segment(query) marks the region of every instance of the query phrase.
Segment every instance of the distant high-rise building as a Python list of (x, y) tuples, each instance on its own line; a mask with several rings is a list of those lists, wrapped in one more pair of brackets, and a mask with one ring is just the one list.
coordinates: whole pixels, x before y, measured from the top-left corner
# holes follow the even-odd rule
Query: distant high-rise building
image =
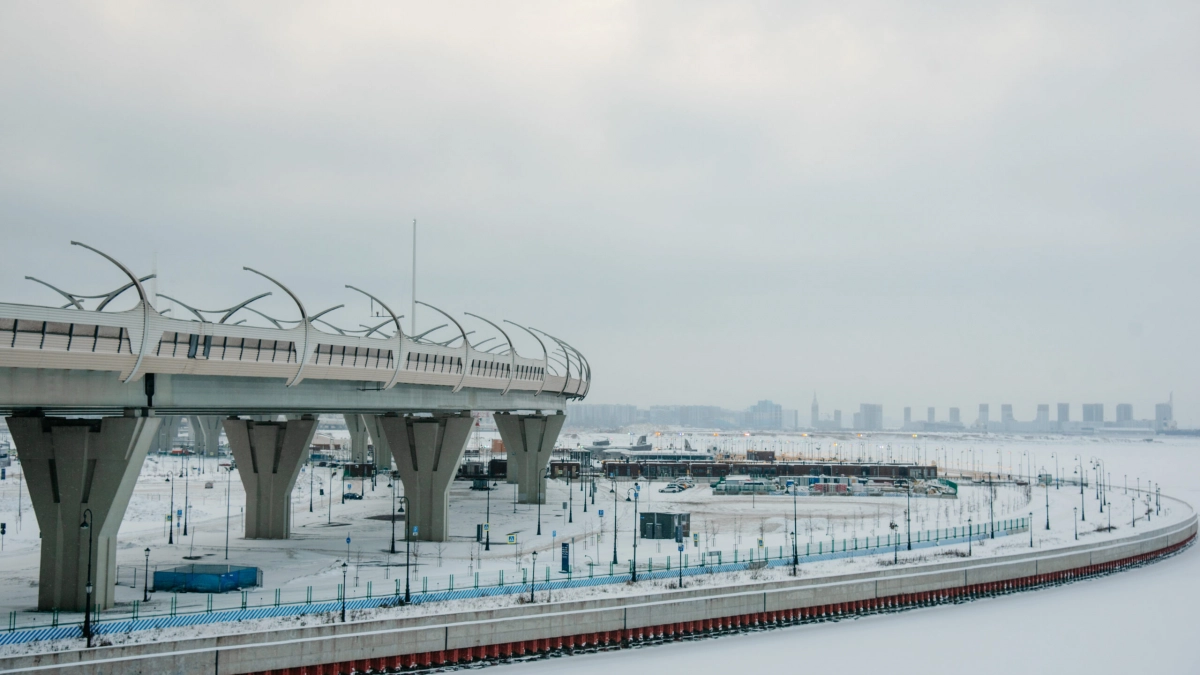
[(986, 426), (989, 421), (989, 404), (983, 403), (979, 405), (979, 412), (977, 424), (981, 426)]
[(1133, 408), (1131, 404), (1125, 403), (1117, 405), (1115, 410), (1116, 420), (1117, 423), (1127, 423), (1133, 421)]
[(906, 426), (912, 423), (911, 414), (911, 407), (906, 407), (903, 409), (904, 419), (904, 423)]
[(1049, 423), (1049, 404), (1038, 404), (1036, 421), (1042, 423)]
[(792, 409), (782, 409), (782, 429), (787, 430), (795, 430), (799, 428), (799, 411)]
[(820, 426), (819, 407), (815, 391), (814, 394), (811, 406), (811, 419), (810, 423), (812, 428), (817, 428)]
[(782, 428), (782, 406), (767, 400), (761, 400), (746, 411), (747, 423), (750, 428), (768, 430), (776, 430)]
[(842, 429), (842, 411), (835, 409), (833, 415), (833, 425), (835, 429)]
[(951, 407), (949, 410), (949, 419), (950, 423), (956, 425), (961, 424), (960, 413), (960, 409), (956, 407)]
[(859, 414), (861, 417), (860, 424), (856, 425), (856, 428), (869, 431), (879, 430), (883, 430), (883, 408), (881, 404), (860, 404), (860, 410)]
[(855, 412), (852, 416), (853, 423), (851, 428), (858, 430), (862, 429), (862, 416), (861, 412)]
[(928, 407), (927, 412), (927, 422), (934, 423), (936, 420), (935, 407)]
[(1175, 423), (1173, 419), (1173, 394), (1171, 394), (1167, 403), (1160, 403), (1155, 405), (1155, 420), (1154, 422), (1156, 431), (1161, 431), (1175, 428)]
[(1070, 403), (1059, 403), (1057, 406), (1057, 421), (1061, 423), (1065, 423), (1070, 421)]
[(1099, 403), (1083, 404), (1082, 409), (1082, 421), (1085, 423), (1091, 423), (1102, 424), (1104, 421), (1104, 415), (1103, 404)]
[(1001, 409), (1001, 423), (1009, 423), (1015, 421), (1011, 404), (1002, 404)]

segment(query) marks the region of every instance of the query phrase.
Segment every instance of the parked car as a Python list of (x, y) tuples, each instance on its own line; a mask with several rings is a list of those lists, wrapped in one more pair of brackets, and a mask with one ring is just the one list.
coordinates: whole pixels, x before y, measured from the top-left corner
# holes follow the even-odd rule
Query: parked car
[(344, 499), (349, 500), (361, 500), (363, 496), (359, 493), (351, 492), (346, 492), (343, 496)]
[(677, 485), (673, 484), (670, 484), (665, 487), (659, 490), (660, 493), (678, 493), (683, 491), (683, 489)]

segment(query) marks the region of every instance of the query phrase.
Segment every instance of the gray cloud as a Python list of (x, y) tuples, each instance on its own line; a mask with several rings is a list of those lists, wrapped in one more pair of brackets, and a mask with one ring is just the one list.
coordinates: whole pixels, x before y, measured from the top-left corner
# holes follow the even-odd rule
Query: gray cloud
[[(1143, 417), (1174, 388), (1184, 421), (1199, 422), (1200, 372), (1194, 348), (1199, 142), (1195, 3), (952, 6), (879, 3), (558, 3), (114, 4), (5, 4), (0, 10), (0, 209), (6, 256), (0, 274), (4, 300), (47, 303), (53, 299), (21, 278), (27, 272), (91, 290), (120, 281), (102, 265), (65, 245), (72, 238), (88, 240), (147, 272), (156, 258), (166, 291), (218, 307), (263, 286), (239, 269), (248, 263), (292, 283), (314, 307), (346, 301), (344, 282), (372, 288), (407, 306), (410, 219), (421, 220), (420, 296), (445, 308), (521, 320), (561, 333), (589, 355), (598, 374), (592, 400), (743, 405), (763, 396), (803, 408), (815, 388), (830, 405), (941, 406), (1010, 401), (1028, 418), (1037, 402), (1134, 402)], [(354, 303), (343, 315), (353, 324), (366, 309)]]

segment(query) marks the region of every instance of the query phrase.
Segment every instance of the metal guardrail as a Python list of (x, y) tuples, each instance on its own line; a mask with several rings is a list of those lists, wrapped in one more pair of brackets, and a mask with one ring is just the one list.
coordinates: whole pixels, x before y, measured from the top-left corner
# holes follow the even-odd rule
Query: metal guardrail
[[(93, 630), (96, 635), (127, 633), (146, 630), (190, 626), (278, 617), (309, 615), (340, 611), (342, 606), (340, 599), (318, 602), (309, 602), (224, 610), (211, 610), (199, 612), (138, 617), (135, 609), (133, 618), (107, 619), (93, 618)], [(519, 582), (515, 581), (493, 586), (474, 586), (460, 589), (429, 592), (422, 590), (413, 594), (411, 604), (421, 604), (526, 593), (531, 589), (526, 578)], [(9, 631), (0, 634), (0, 645), (59, 639), (83, 638), (82, 627), (76, 623), (16, 630), (14, 611), (10, 614)], [(815, 551), (810, 548), (799, 553), (800, 565), (837, 559), (884, 554), (904, 540), (880, 538), (875, 546), (853, 547), (842, 541), (842, 550), (828, 550), (822, 545)], [(965, 527), (919, 531), (912, 543), (913, 550), (932, 548), (988, 538), (990, 533), (986, 524), (981, 524), (968, 536)], [(534, 591), (552, 591), (630, 582), (632, 575), (628, 572), (534, 582)], [(763, 557), (724, 563), (722, 554), (717, 564), (700, 563), (685, 566), (681, 573), (685, 577), (750, 570), (761, 565)], [(346, 610), (375, 608), (397, 605), (402, 592), (397, 583), (396, 594), (373, 597), (346, 598)], [(681, 569), (668, 566), (654, 570), (652, 561), (647, 567), (638, 566), (638, 580), (669, 580), (680, 577)], [(997, 537), (1028, 531), (1028, 517), (997, 522), (995, 532)], [(766, 556), (767, 568), (792, 565), (792, 553), (781, 551), (777, 557)]]

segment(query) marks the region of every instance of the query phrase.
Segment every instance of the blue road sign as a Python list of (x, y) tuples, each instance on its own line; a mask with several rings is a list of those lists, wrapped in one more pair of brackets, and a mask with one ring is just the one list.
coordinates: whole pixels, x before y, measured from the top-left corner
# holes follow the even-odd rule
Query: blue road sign
[(598, 515), (602, 518), (604, 516), (604, 512), (602, 509), (598, 511)]
[(348, 536), (347, 535), (346, 542), (348, 544), (352, 543), (351, 542), (351, 538)]

